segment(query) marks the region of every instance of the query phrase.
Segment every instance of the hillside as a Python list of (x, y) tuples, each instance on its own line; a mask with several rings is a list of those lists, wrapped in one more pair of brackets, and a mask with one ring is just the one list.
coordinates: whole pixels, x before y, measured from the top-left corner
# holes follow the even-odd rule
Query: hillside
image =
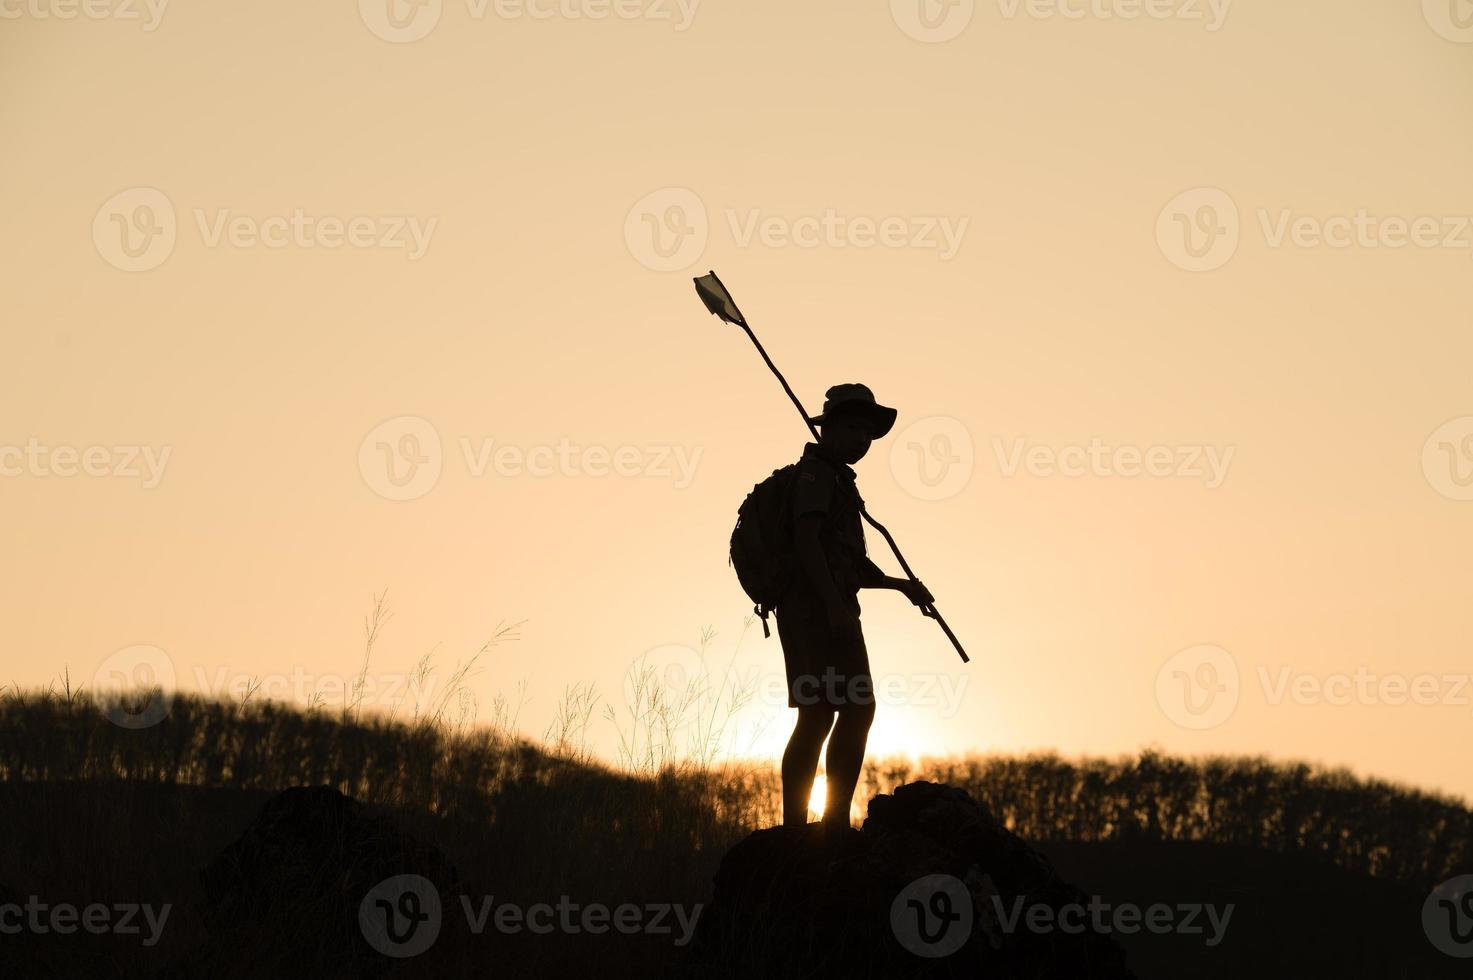
[[(775, 823), (775, 777), (764, 766), (685, 767), (638, 775), (555, 754), (490, 730), (464, 734), (262, 703), (244, 707), (176, 697), (164, 721), (136, 731), (113, 725), (86, 698), (10, 697), (0, 702), (0, 806), (9, 833), (0, 838), (0, 896), (20, 904), (33, 894), (52, 905), (137, 902), (173, 908), (152, 946), (137, 936), (71, 934), (0, 940), (0, 953), (34, 958), (63, 975), (165, 976), (208, 938), (201, 872), (248, 829), (267, 802), (291, 786), (331, 786), (363, 802), (388, 827), (432, 848), (474, 892), (530, 905), (569, 896), (585, 904), (672, 903), (692, 909), (710, 900), (712, 878), (723, 854), (752, 830)], [(963, 788), (1046, 856), (1064, 879), (1115, 904), (1202, 903), (1236, 907), (1222, 941), (1213, 947), (1183, 935), (1119, 936), (1138, 976), (1238, 976), (1267, 962), (1282, 963), (1292, 976), (1451, 976), (1459, 963), (1435, 951), (1419, 928), (1422, 901), (1432, 884), (1467, 869), (1468, 811), (1452, 800), (1265, 760), (1179, 760), (1148, 754), (1136, 760), (976, 759), (928, 762), (917, 773), (871, 766), (868, 796), (921, 777)], [(498, 975), (561, 974), (598, 962), (605, 975), (660, 976), (679, 968), (683, 951), (667, 935), (537, 935), (497, 936)], [(407, 960), (388, 975), (416, 976)]]

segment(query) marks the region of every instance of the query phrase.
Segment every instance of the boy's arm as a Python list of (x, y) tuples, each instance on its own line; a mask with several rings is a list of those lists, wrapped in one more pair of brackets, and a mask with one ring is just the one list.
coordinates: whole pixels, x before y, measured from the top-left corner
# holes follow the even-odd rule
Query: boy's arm
[(866, 556), (860, 556), (858, 572), (861, 588), (893, 589), (897, 587), (896, 583), (900, 581), (889, 576), (878, 566)]
[(861, 556), (860, 563), (861, 588), (890, 589), (900, 591), (916, 605), (925, 605), (935, 600), (920, 582), (913, 583), (910, 579), (890, 576), (866, 556)]

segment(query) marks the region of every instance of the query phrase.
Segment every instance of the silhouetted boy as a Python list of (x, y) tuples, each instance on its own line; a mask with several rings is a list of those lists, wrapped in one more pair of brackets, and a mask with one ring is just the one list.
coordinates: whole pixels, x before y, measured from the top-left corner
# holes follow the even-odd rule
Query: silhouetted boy
[(790, 707), (798, 708), (798, 720), (782, 759), (784, 826), (804, 826), (820, 750), (828, 738), (826, 761), (827, 792), (823, 821), (827, 829), (848, 828), (850, 803), (858, 781), (875, 708), (872, 677), (860, 624), (859, 588), (888, 588), (900, 591), (918, 606), (934, 601), (921, 583), (887, 575), (867, 557), (860, 519), (861, 501), (850, 465), (865, 457), (873, 440), (885, 436), (894, 424), (897, 410), (877, 404), (869, 387), (856, 383), (836, 385), (827, 391), (822, 415), (809, 420), (820, 429), (820, 442), (805, 444), (792, 495), (797, 569), (792, 584), (774, 608), (786, 668)]

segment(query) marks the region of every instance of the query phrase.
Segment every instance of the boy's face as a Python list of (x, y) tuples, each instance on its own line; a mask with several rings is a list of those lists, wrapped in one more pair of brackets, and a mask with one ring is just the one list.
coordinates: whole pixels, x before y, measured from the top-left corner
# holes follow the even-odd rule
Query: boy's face
[(832, 455), (848, 466), (862, 459), (868, 452), (872, 442), (871, 430), (868, 424), (859, 417), (839, 415), (823, 424), (820, 431), (820, 440)]

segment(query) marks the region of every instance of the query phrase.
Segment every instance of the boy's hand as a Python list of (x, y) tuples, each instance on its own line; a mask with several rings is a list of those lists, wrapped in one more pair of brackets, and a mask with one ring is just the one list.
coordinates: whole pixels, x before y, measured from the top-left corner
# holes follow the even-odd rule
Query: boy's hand
[(934, 602), (934, 598), (927, 588), (918, 580), (908, 580), (902, 580), (903, 584), (899, 586), (899, 590), (917, 606), (925, 606)]

